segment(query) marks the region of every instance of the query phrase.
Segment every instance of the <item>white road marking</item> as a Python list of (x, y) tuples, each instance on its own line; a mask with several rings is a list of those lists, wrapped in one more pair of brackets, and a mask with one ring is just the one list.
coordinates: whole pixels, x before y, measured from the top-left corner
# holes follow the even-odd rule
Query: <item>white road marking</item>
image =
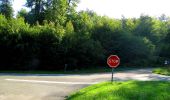
[(21, 82), (35, 83), (45, 83), (58, 84), (69, 84), (80, 85), (85, 84), (89, 85), (93, 84), (97, 84), (99, 82), (65, 82), (51, 81), (45, 81), (31, 80), (17, 79), (4, 79), (7, 81)]

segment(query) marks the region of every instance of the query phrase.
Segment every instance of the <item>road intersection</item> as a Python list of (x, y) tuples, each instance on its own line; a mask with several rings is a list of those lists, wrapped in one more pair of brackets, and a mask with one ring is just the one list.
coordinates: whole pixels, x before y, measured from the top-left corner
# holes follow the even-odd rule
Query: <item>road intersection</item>
[[(82, 88), (90, 85), (105, 81), (110, 81), (111, 77), (111, 73), (99, 73), (97, 74), (74, 74), (76, 75), (70, 74), (52, 74), (54, 75), (41, 74), (0, 74), (0, 100), (63, 100), (67, 96), (73, 92), (77, 91)], [(155, 74), (152, 73), (152, 68), (149, 68), (145, 69), (139, 69), (123, 71), (119, 72), (115, 72), (114, 76), (114, 80), (118, 81), (135, 80), (146, 81), (153, 80), (170, 81), (170, 77), (168, 76), (159, 75)]]

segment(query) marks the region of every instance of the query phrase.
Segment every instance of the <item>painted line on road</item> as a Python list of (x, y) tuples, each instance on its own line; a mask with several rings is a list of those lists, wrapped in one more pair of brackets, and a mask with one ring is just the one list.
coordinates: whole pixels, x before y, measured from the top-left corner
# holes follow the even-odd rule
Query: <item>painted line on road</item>
[(80, 85), (87, 85), (96, 84), (99, 82), (65, 82), (51, 81), (45, 81), (31, 80), (17, 79), (4, 79), (7, 81), (19, 82), (23, 82), (34, 83), (43, 83), (56, 84), (67, 84)]

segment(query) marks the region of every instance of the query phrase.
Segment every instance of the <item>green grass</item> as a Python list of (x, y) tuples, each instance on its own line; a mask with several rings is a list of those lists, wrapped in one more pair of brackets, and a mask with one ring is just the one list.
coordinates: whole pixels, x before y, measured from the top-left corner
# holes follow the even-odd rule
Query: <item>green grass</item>
[(9, 71), (11, 70), (0, 71), (0, 73), (9, 73), (24, 74), (81, 74), (92, 73), (96, 73), (109, 72), (112, 70), (108, 68), (97, 68), (95, 69), (88, 69), (74, 70), (70, 70), (66, 71), (62, 70), (55, 70), (57, 71), (53, 70), (55, 71), (41, 70), (25, 70), (23, 71), (15, 70)]
[(163, 67), (161, 68), (157, 68), (153, 70), (153, 73), (164, 75), (170, 76), (170, 67)]
[(116, 82), (112, 83), (110, 82), (106, 82), (90, 86), (83, 89), (78, 92), (75, 93), (68, 97), (67, 100), (170, 100), (170, 82), (162, 81), (129, 81), (125, 82)]
[[(25, 74), (85, 74), (98, 73), (111, 72), (111, 68), (107, 67), (95, 67), (91, 68), (84, 69), (74, 70), (68, 70), (65, 72), (64, 70), (54, 71), (46, 71), (38, 70), (40, 71), (36, 70), (32, 70), (24, 71), (15, 70), (11, 71), (7, 70), (3, 71), (1, 69), (0, 73), (10, 73)], [(120, 68), (116, 68), (115, 71), (119, 71), (130, 70), (136, 69), (138, 68), (130, 67), (132, 68), (124, 67), (118, 67)]]

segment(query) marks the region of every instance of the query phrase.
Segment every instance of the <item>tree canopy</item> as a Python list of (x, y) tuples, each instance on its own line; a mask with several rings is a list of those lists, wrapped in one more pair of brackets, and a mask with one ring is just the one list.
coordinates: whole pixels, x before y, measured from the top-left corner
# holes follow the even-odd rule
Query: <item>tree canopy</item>
[(120, 56), (122, 66), (154, 66), (163, 64), (163, 60), (170, 59), (170, 43), (169, 39), (170, 35), (170, 20), (168, 16), (163, 15), (158, 18), (146, 15), (142, 15), (138, 18), (128, 18), (122, 17), (122, 19), (118, 19), (110, 18), (106, 16), (100, 16), (94, 12), (89, 10), (85, 11), (76, 11), (78, 0), (27, 0), (26, 6), (32, 10), (28, 11), (23, 9), (19, 11), (17, 17), (15, 18), (12, 17), (12, 10), (6, 11), (8, 12), (3, 11), (4, 7), (0, 5), (0, 13), (1, 11), (0, 20), (0, 69), (4, 69), (39, 70), (63, 70), (66, 63), (69, 69), (73, 69), (86, 68), (92, 66), (106, 66), (106, 60), (108, 56), (112, 54)]

